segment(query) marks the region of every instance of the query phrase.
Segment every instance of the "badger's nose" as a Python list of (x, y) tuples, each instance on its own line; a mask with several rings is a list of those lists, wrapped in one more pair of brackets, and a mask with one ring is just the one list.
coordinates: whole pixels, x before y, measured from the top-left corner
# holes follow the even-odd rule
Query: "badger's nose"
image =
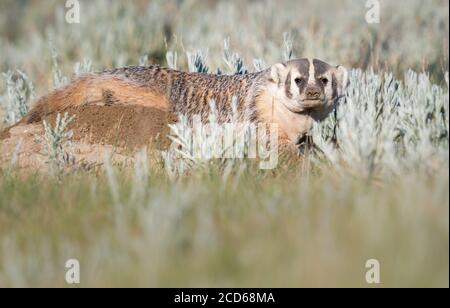
[(317, 87), (308, 87), (305, 93), (307, 97), (307, 99), (319, 99), (320, 97), (320, 89)]

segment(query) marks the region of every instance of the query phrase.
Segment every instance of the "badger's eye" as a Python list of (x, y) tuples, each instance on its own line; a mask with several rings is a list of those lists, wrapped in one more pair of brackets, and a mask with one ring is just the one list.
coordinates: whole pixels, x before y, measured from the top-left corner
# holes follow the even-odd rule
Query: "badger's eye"
[(329, 81), (326, 77), (324, 77), (319, 80), (325, 85), (327, 85)]
[(302, 84), (304, 80), (302, 77), (298, 77), (295, 79), (295, 83), (298, 85)]

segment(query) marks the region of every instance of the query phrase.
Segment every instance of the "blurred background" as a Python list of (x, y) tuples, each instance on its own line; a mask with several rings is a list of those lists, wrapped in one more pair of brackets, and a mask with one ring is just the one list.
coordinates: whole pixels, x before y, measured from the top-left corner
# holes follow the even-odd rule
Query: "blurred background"
[[(252, 67), (253, 59), (260, 59), (267, 65), (282, 60), (283, 34), (292, 38), (295, 56), (302, 57), (313, 56), (329, 62), (356, 68), (372, 67), (376, 70), (384, 69), (395, 72), (400, 77), (409, 67), (418, 71), (427, 71), (438, 84), (448, 69), (449, 2), (445, 0), (381, 0), (380, 24), (368, 24), (365, 19), (368, 9), (365, 1), (355, 0), (330, 1), (322, 0), (287, 0), (275, 1), (253, 0), (246, 1), (194, 0), (171, 0), (167, 1), (135, 0), (131, 1), (111, 0), (80, 1), (80, 24), (68, 24), (65, 20), (65, 1), (2, 0), (0, 4), (0, 71), (19, 69), (25, 71), (34, 82), (39, 93), (46, 92), (51, 85), (52, 54), (56, 51), (64, 72), (71, 72), (75, 63), (87, 59), (92, 61), (94, 71), (108, 67), (138, 64), (140, 58), (147, 56), (150, 63), (166, 64), (165, 57), (167, 50), (182, 52), (202, 49), (208, 51), (208, 63), (212, 69), (223, 66), (224, 39), (230, 37), (230, 49), (242, 56), (247, 66)], [(179, 56), (178, 63), (181, 68), (186, 67), (186, 58)]]

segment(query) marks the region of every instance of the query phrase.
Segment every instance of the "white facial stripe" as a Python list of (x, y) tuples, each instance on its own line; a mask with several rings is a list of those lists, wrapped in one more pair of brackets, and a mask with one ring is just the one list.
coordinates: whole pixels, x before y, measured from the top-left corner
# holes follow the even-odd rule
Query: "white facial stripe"
[(315, 84), (315, 69), (314, 64), (312, 59), (308, 59), (309, 63), (309, 77), (308, 84)]

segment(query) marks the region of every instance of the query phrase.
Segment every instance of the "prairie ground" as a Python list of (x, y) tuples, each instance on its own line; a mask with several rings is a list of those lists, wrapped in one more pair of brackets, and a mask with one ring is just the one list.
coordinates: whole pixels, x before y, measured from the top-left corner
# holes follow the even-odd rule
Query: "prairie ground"
[(173, 184), (159, 170), (150, 171), (143, 191), (133, 186), (133, 175), (125, 170), (116, 170), (114, 180), (100, 176), (83, 174), (66, 177), (61, 181), (33, 176), (23, 179), (3, 174), (0, 182), (1, 196), (0, 232), (2, 243), (0, 282), (3, 287), (28, 286), (65, 287), (65, 261), (76, 257), (81, 265), (81, 287), (121, 287), (125, 286), (170, 287), (366, 287), (366, 261), (376, 258), (381, 264), (381, 287), (448, 287), (448, 171), (443, 171), (426, 179), (418, 179), (413, 176), (381, 184), (356, 178), (342, 178), (328, 171), (305, 176), (298, 167), (287, 166), (276, 172), (256, 172), (251, 169), (223, 180), (222, 175), (212, 170)]

